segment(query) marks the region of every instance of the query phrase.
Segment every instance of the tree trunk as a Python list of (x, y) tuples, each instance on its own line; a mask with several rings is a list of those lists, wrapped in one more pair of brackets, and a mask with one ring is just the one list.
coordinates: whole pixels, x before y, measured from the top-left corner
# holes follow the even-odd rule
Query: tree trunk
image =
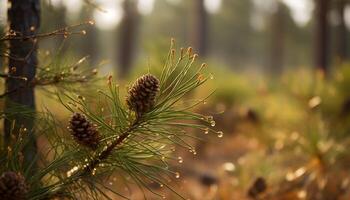
[(329, 29), (327, 19), (327, 17), (329, 9), (329, 0), (315, 0), (316, 10), (316, 22), (315, 35), (316, 33), (315, 40), (316, 38), (315, 45), (315, 62), (316, 68), (323, 72), (323, 73), (327, 74), (329, 70), (329, 63), (328, 59), (329, 45)]
[(340, 62), (342, 62), (346, 60), (347, 58), (347, 31), (345, 21), (345, 11), (346, 1), (344, 0), (338, 0), (337, 5), (337, 10), (339, 17), (339, 23), (337, 31), (337, 39), (336, 43), (337, 47), (336, 52), (337, 52), (337, 56)]
[(204, 0), (194, 0), (193, 3), (193, 12), (194, 16), (193, 17), (194, 22), (192, 28), (192, 33), (191, 35), (192, 43), (196, 51), (198, 51), (199, 55), (205, 57), (207, 53), (208, 31), (208, 18), (207, 13), (205, 9), (204, 2)]
[[(6, 81), (6, 90), (11, 91), (16, 90), (16, 92), (10, 93), (7, 97), (5, 103), (5, 111), (12, 116), (8, 115), (4, 123), (4, 127), (5, 131), (4, 138), (6, 144), (10, 146), (13, 135), (15, 137), (19, 134), (20, 128), (26, 128), (29, 136), (29, 142), (25, 146), (23, 151), (24, 159), (24, 166), (29, 166), (35, 159), (37, 151), (36, 139), (33, 132), (34, 118), (27, 118), (18, 113), (14, 113), (11, 109), (18, 105), (28, 107), (28, 109), (35, 110), (34, 88), (24, 86), (27, 82), (31, 82), (35, 76), (38, 62), (37, 55), (37, 44), (35, 40), (11, 40), (9, 43), (9, 50), (11, 57), (8, 62), (9, 72), (12, 76), (17, 76), (26, 77), (28, 81), (26, 82), (17, 79), (12, 79), (8, 78)], [(40, 24), (40, 0), (9, 0), (8, 15), (8, 21), (10, 30), (15, 32), (17, 36), (28, 36), (36, 34)]]
[(283, 71), (284, 59), (285, 44), (286, 28), (286, 22), (287, 24), (286, 16), (286, 12), (285, 8), (282, 3), (278, 3), (278, 6), (276, 12), (271, 15), (271, 19), (270, 24), (271, 22), (270, 31), (271, 29), (270, 45), (270, 49), (269, 62), (270, 74), (275, 75), (279, 75)]
[(129, 72), (132, 66), (132, 62), (134, 57), (134, 48), (136, 44), (138, 23), (139, 23), (139, 16), (136, 5), (137, 1), (135, 0), (124, 0), (123, 4), (124, 16), (122, 20), (121, 24), (119, 28), (120, 30), (119, 35), (120, 33), (119, 44), (119, 52), (118, 61), (120, 77), (125, 77)]

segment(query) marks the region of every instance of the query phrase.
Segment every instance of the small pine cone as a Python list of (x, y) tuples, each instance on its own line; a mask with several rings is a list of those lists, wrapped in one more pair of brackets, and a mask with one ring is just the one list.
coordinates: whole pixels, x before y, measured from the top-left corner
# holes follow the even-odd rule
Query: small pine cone
[(251, 186), (248, 191), (248, 196), (255, 199), (256, 198), (261, 194), (265, 192), (267, 188), (267, 184), (265, 179), (262, 177), (258, 177)]
[(98, 147), (99, 141), (100, 139), (98, 130), (97, 130), (95, 125), (87, 119), (85, 115), (78, 113), (74, 113), (70, 121), (69, 129), (70, 129), (72, 135), (77, 142), (84, 146), (88, 147), (92, 149), (96, 149)]
[(138, 78), (131, 88), (129, 89), (128, 94), (126, 101), (129, 108), (131, 110), (135, 111), (138, 116), (140, 116), (144, 113), (149, 111), (154, 105), (156, 96), (159, 90), (159, 80), (154, 76), (150, 74), (146, 74), (148, 75), (143, 75), (142, 77)]
[(25, 178), (20, 174), (19, 174), (15, 172), (9, 171), (3, 173), (0, 178), (0, 199), (13, 200), (24, 200), (28, 191), (28, 186), (25, 182)]

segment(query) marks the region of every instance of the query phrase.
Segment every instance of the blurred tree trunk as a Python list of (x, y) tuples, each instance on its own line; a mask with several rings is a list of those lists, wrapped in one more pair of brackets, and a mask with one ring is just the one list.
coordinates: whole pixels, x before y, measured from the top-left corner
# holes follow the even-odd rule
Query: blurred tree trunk
[[(26, 134), (29, 134), (29, 141), (23, 150), (24, 160), (24, 165), (27, 166), (35, 160), (37, 150), (36, 139), (33, 132), (34, 118), (27, 118), (20, 114), (18, 114), (8, 110), (14, 108), (15, 104), (25, 106), (34, 111), (35, 109), (35, 105), (34, 88), (30, 87), (25, 87), (26, 82), (16, 79), (12, 79), (8, 78), (6, 81), (6, 91), (16, 91), (8, 95), (5, 102), (5, 111), (11, 112), (11, 116), (7, 116), (4, 125), (5, 132), (4, 136), (5, 143), (10, 146), (12, 135), (10, 134), (18, 135), (20, 128), (26, 128), (27, 130)], [(36, 34), (40, 24), (40, 0), (9, 0), (10, 5), (8, 8), (8, 21), (10, 30), (15, 31), (19, 35), (28, 36)], [(37, 41), (32, 39), (30, 40), (11, 40), (9, 43), (9, 50), (11, 57), (8, 62), (9, 69), (9, 73), (14, 76), (19, 76), (26, 77), (29, 82), (34, 79), (36, 72), (36, 68), (38, 64), (37, 53)], [(13, 122), (16, 125), (13, 127)]]
[(336, 44), (337, 46), (336, 53), (337, 51), (337, 56), (341, 63), (347, 59), (347, 30), (345, 22), (345, 12), (346, 0), (338, 0), (336, 5), (337, 7), (337, 11), (339, 18), (339, 24), (337, 30)]
[[(4, 71), (3, 64), (4, 66), (4, 57), (0, 56), (0, 70), (3, 71)], [(4, 28), (1, 24), (0, 26), (0, 35), (3, 35), (4, 33)], [(0, 43), (0, 51), (1, 53), (4, 49), (5, 48), (4, 43)]]
[(137, 9), (137, 0), (124, 0), (123, 5), (124, 15), (119, 28), (120, 29), (119, 36), (119, 51), (118, 61), (120, 77), (125, 77), (129, 72), (132, 66), (132, 62), (134, 58), (134, 48), (136, 44), (137, 36), (139, 21), (139, 15)]
[(288, 14), (286, 9), (282, 3), (278, 3), (276, 12), (271, 15), (271, 23), (270, 30), (271, 32), (270, 37), (271, 35), (270, 42), (270, 53), (269, 58), (270, 62), (269, 63), (270, 73), (276, 75), (280, 74), (282, 72), (284, 63), (285, 42), (286, 32), (286, 25), (287, 21), (286, 18), (286, 14)]
[(193, 0), (193, 18), (194, 22), (192, 28), (192, 32), (191, 37), (192, 43), (196, 51), (198, 51), (199, 55), (204, 57), (207, 53), (208, 39), (208, 15), (205, 9), (204, 2), (204, 0)]
[(329, 70), (329, 63), (328, 59), (329, 47), (329, 31), (328, 22), (327, 18), (329, 9), (329, 0), (315, 0), (316, 10), (316, 15), (315, 20), (316, 18), (315, 37), (315, 62), (316, 68), (323, 72), (323, 73), (327, 74)]

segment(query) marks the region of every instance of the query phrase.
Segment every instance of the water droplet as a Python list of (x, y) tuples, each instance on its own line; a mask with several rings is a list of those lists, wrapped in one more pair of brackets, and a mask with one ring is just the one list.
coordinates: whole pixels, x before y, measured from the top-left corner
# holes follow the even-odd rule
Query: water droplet
[(208, 134), (209, 133), (209, 129), (207, 128), (204, 129), (204, 134)]
[(178, 162), (181, 163), (183, 163), (183, 159), (180, 155), (178, 158)]
[(213, 121), (213, 116), (207, 116), (207, 120), (209, 121)]
[(220, 138), (222, 138), (224, 134), (222, 131), (218, 131), (217, 134), (219, 135), (216, 135)]
[(192, 153), (194, 154), (192, 155), (197, 155), (197, 153), (195, 149), (193, 149)]
[(175, 178), (178, 178), (176, 179), (180, 178), (180, 173), (179, 172), (175, 172)]
[(92, 171), (92, 172), (93, 177), (96, 173), (97, 169), (95, 167)]
[(212, 81), (214, 78), (213, 74), (210, 74), (209, 77)]
[(160, 187), (164, 187), (164, 185), (162, 184), (159, 185)]
[(229, 162), (227, 162), (223, 164), (223, 166), (224, 170), (228, 172), (232, 172), (235, 171), (236, 167), (233, 163)]
[(79, 166), (75, 166), (66, 173), (67, 177), (69, 177), (73, 175), (76, 171), (79, 171), (77, 170), (81, 167)]
[(216, 123), (214, 120), (210, 122), (210, 124), (213, 128), (216, 124)]

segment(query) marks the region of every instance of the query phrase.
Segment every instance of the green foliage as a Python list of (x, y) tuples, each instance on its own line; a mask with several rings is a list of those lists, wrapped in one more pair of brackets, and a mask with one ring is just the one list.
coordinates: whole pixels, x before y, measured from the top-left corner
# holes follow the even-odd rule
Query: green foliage
[[(99, 90), (95, 98), (91, 99), (73, 93), (60, 95), (60, 99), (67, 109), (73, 112), (83, 113), (89, 120), (96, 124), (101, 136), (100, 144), (96, 150), (87, 149), (77, 144), (66, 129), (61, 132), (53, 114), (47, 115), (42, 119), (41, 124), (35, 132), (47, 139), (47, 151), (42, 152), (43, 155), (39, 156), (40, 168), (34, 175), (30, 176), (25, 172), (29, 169), (21, 169), (21, 149), (26, 140), (26, 135), (22, 134), (18, 137), (12, 149), (3, 149), (2, 154), (7, 154), (2, 162), (6, 164), (2, 167), (1, 172), (8, 170), (18, 171), (25, 175), (28, 184), (32, 186), (28, 194), (28, 199), (46, 199), (55, 197), (73, 199), (85, 198), (98, 199), (112, 199), (107, 193), (129, 199), (124, 193), (108, 186), (106, 182), (116, 179), (118, 183), (137, 184), (141, 190), (147, 190), (157, 196), (163, 196), (153, 191), (149, 185), (155, 182), (176, 193), (168, 184), (169, 180), (179, 178), (180, 174), (170, 168), (170, 163), (179, 160), (171, 154), (176, 146), (182, 147), (195, 152), (195, 148), (188, 143), (186, 138), (196, 138), (187, 131), (194, 129), (206, 130), (216, 134), (222, 134), (210, 128), (214, 119), (193, 112), (192, 108), (205, 100), (196, 101), (189, 104), (182, 101), (183, 97), (205, 83), (210, 78), (201, 72), (203, 65), (199, 67), (194, 64), (197, 55), (193, 54), (190, 49), (182, 50), (180, 56), (175, 58), (175, 50), (172, 45), (162, 72), (159, 76), (160, 88), (154, 107), (149, 111), (138, 116), (132, 111), (128, 109), (121, 95), (119, 86), (109, 76), (106, 89)], [(183, 198), (179, 193), (179, 197)]]

